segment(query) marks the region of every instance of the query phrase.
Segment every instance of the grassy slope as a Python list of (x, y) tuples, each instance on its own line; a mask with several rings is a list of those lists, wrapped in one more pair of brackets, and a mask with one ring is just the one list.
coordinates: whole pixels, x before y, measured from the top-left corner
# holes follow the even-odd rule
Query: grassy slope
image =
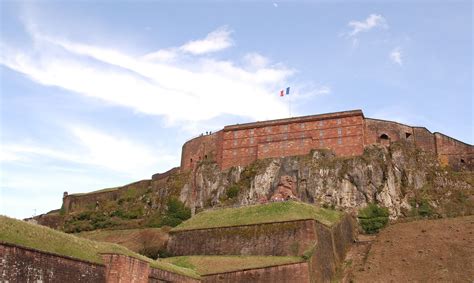
[(301, 257), (281, 256), (181, 256), (179, 257), (173, 257), (164, 259), (164, 261), (183, 267), (192, 269), (201, 275), (235, 271), (249, 269), (266, 267), (287, 264), (296, 263), (304, 261)]
[(116, 253), (131, 256), (149, 262), (152, 267), (166, 270), (191, 277), (198, 278), (199, 276), (192, 270), (173, 265), (167, 262), (155, 261), (135, 253), (122, 246), (116, 244), (101, 242), (97, 242), (81, 238), (45, 227), (6, 217), (0, 215), (0, 242), (10, 243), (43, 251), (97, 263), (103, 263), (101, 258), (100, 253)]
[(168, 237), (166, 232), (159, 228), (145, 228), (143, 229), (136, 229), (114, 230), (98, 230), (83, 232), (76, 234), (77, 236), (88, 239), (96, 241), (107, 242), (119, 244), (126, 247), (134, 252), (138, 252), (146, 246), (163, 246)]
[(333, 225), (342, 217), (343, 213), (338, 211), (321, 208), (308, 204), (292, 201), (280, 202), (236, 208), (228, 208), (206, 211), (196, 214), (195, 216), (172, 229), (172, 231), (190, 230), (195, 229), (222, 227), (277, 222), (306, 219), (314, 219), (328, 226)]

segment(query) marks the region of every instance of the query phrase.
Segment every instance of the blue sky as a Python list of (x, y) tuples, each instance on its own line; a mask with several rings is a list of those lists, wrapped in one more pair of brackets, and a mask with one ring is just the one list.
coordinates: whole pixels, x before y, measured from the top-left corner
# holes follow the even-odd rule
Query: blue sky
[[(356, 109), (362, 109), (367, 117), (389, 119), (438, 131), (472, 144), (474, 140), (473, 126), (473, 88), (472, 25), (473, 9), (471, 1), (282, 1), (188, 1), (1, 1), (0, 77), (1, 81), (0, 214), (23, 218), (61, 207), (62, 192), (84, 192), (126, 184), (179, 165), (181, 146), (187, 139), (206, 131), (219, 129), (229, 124), (289, 116), (288, 102), (290, 98), (292, 116)], [(278, 91), (288, 85), (293, 90), (290, 96), (279, 98)]]

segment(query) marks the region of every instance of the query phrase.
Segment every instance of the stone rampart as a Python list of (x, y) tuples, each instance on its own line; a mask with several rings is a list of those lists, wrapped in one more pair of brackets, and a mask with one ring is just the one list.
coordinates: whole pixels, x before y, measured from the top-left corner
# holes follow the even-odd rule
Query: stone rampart
[(72, 258), (49, 253), (5, 243), (0, 243), (0, 281), (3, 282), (105, 282), (105, 266), (100, 264), (93, 263)]
[(171, 237), (168, 243), (168, 249), (174, 256), (187, 255), (263, 255), (284, 256), (288, 255), (295, 256), (301, 255), (314, 244), (316, 240), (315, 227), (315, 220), (301, 220), (294, 221), (249, 225), (180, 231), (171, 232)]

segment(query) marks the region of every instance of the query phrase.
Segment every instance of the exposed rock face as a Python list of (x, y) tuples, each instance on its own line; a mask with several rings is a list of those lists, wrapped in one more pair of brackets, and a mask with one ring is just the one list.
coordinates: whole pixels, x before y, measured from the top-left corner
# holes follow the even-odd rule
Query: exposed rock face
[[(470, 210), (462, 213), (472, 213), (472, 200), (467, 197), (474, 192), (472, 181), (472, 172), (466, 173), (469, 178), (462, 178), (440, 167), (435, 156), (406, 144), (393, 144), (389, 147), (368, 147), (363, 156), (348, 158), (338, 158), (328, 151), (314, 151), (311, 155), (280, 158), (259, 161), (246, 167), (235, 167), (221, 173), (215, 164), (202, 164), (195, 172), (194, 195), (182, 190), (180, 199), (192, 207), (199, 209), (217, 205), (244, 205), (258, 203), (268, 199), (274, 201), (291, 198), (296, 198), (306, 202), (352, 211), (365, 206), (372, 201), (389, 208), (391, 218), (395, 219), (408, 213), (417, 203), (412, 201), (423, 196), (433, 208), (444, 204), (441, 195), (464, 194)], [(238, 196), (232, 199), (226, 198), (226, 189), (236, 185), (240, 191)]]

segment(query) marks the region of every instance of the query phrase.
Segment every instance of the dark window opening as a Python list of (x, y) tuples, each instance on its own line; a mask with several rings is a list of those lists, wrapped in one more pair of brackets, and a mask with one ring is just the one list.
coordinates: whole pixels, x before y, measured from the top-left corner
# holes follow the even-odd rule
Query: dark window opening
[(405, 135), (407, 140), (412, 134), (411, 133), (406, 133)]
[(190, 162), (191, 163), (193, 163), (193, 159), (191, 157)]
[(207, 159), (209, 157), (206, 155), (205, 154), (204, 159)]
[(463, 159), (462, 159), (459, 161), (463, 164), (465, 164), (465, 160)]
[(380, 137), (381, 140), (389, 140), (389, 139), (388, 135), (384, 134), (383, 133)]

